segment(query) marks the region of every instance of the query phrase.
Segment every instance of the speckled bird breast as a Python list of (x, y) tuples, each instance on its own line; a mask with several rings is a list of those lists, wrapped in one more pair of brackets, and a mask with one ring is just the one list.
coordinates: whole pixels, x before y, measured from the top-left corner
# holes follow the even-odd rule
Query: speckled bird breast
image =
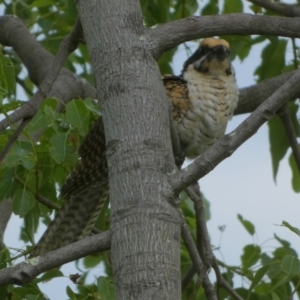
[(239, 93), (234, 75), (218, 74), (212, 75), (198, 72), (191, 67), (182, 76), (187, 82), (188, 91), (190, 104), (187, 112), (181, 120), (177, 124), (177, 128), (180, 140), (186, 157), (191, 158), (197, 157), (215, 143), (220, 137), (224, 135), (228, 121), (232, 118), (233, 112), (237, 105)]

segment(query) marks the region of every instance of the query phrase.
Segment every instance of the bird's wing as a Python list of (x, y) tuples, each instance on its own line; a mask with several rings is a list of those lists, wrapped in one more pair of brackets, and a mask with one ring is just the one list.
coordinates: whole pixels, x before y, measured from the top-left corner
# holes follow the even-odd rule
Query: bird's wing
[(174, 121), (177, 123), (181, 120), (188, 110), (190, 105), (190, 102), (188, 96), (188, 92), (187, 83), (182, 77), (173, 75), (166, 75), (162, 77), (166, 92), (167, 95), (172, 104), (172, 113)]

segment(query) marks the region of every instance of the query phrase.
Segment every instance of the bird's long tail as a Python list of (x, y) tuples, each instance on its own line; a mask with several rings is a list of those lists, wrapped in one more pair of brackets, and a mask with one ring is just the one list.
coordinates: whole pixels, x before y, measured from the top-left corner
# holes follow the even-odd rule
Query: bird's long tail
[(29, 256), (33, 257), (44, 254), (48, 252), (78, 240), (88, 235), (93, 227), (109, 193), (108, 182), (108, 175), (105, 148), (105, 136), (102, 118), (96, 121), (94, 126), (88, 134), (79, 149), (80, 163), (67, 180), (65, 185), (61, 188), (61, 197), (65, 198), (65, 203), (40, 240)]

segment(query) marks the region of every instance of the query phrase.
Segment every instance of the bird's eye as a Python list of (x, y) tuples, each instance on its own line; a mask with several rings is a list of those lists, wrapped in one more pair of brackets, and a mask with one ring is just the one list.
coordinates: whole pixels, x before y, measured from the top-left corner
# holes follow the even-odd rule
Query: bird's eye
[(200, 49), (201, 55), (204, 55), (208, 53), (209, 51), (208, 47), (203, 47)]

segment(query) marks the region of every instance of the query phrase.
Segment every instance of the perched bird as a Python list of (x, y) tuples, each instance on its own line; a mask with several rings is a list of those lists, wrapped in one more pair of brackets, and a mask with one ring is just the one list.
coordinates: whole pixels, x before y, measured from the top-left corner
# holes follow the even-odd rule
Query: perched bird
[(215, 143), (220, 137), (224, 135), (228, 121), (232, 118), (233, 112), (237, 105), (239, 92), (236, 83), (234, 70), (231, 64), (229, 45), (227, 41), (221, 39), (207, 38), (201, 42), (199, 47), (184, 64), (181, 76), (165, 76), (163, 79), (168, 97), (173, 106), (173, 115), (182, 149), (186, 157), (191, 158), (197, 157)]
[[(167, 95), (172, 104), (172, 112), (184, 155), (189, 158), (197, 157), (215, 143), (225, 132), (228, 121), (233, 116), (233, 112), (237, 105), (239, 92), (236, 83), (234, 71), (230, 59), (230, 52), (229, 45), (224, 39), (206, 38), (201, 43), (199, 47), (189, 59), (183, 65), (182, 75), (178, 76), (169, 75), (163, 77), (163, 81)], [(80, 239), (89, 234), (108, 195), (108, 174), (105, 150), (105, 135), (101, 117), (88, 134), (79, 149), (80, 161), (77, 167), (67, 180), (61, 191), (61, 196), (66, 200), (64, 205), (32, 252), (31, 257), (40, 255)]]

